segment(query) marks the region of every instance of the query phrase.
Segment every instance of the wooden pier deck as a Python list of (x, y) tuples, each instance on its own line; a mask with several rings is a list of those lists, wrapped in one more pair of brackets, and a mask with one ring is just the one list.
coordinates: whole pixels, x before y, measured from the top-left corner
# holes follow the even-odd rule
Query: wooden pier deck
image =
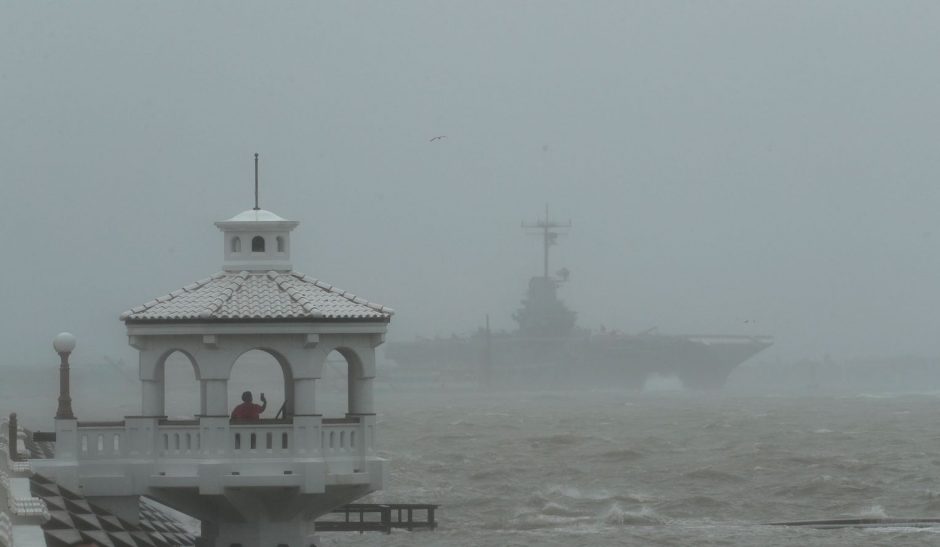
[[(396, 528), (410, 531), (423, 529), (434, 530), (437, 526), (435, 518), (435, 511), (440, 506), (432, 504), (349, 504), (333, 510), (328, 516), (316, 521), (316, 531), (328, 532), (353, 531), (363, 533), (369, 531), (389, 533)], [(337, 518), (340, 514), (343, 518)]]

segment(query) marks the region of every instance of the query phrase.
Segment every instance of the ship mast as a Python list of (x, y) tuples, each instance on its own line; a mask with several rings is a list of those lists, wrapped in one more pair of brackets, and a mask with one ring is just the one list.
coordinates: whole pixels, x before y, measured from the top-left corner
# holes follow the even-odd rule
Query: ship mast
[(556, 243), (557, 239), (560, 234), (566, 233), (571, 226), (570, 220), (564, 223), (551, 219), (549, 215), (548, 205), (546, 203), (545, 210), (545, 217), (537, 220), (535, 223), (522, 223), (522, 227), (534, 235), (541, 235), (543, 239), (543, 277), (549, 279), (549, 247)]

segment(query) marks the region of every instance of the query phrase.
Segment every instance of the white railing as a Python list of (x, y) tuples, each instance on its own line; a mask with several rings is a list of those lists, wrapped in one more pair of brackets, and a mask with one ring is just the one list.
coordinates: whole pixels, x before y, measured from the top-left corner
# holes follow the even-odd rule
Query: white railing
[(325, 458), (331, 455), (349, 455), (358, 454), (364, 440), (362, 424), (358, 423), (334, 423), (326, 422), (322, 424), (321, 435), (321, 450)]
[(323, 419), (321, 431), (321, 453), (327, 464), (328, 473), (346, 474), (363, 471), (365, 465), (365, 458), (368, 440), (366, 434), (366, 426), (360, 419)]
[(126, 439), (125, 426), (123, 422), (96, 422), (91, 423), (78, 423), (78, 451), (80, 459), (107, 459), (124, 457), (126, 450)]
[[(242, 458), (281, 458), (290, 457), (297, 452), (293, 420), (263, 420), (259, 422), (230, 422), (217, 429), (203, 428), (198, 420), (161, 420), (149, 433), (121, 422), (84, 422), (78, 424), (78, 455), (80, 460), (105, 460), (145, 456), (174, 459), (199, 458), (204, 456)], [(366, 424), (356, 418), (323, 419), (320, 431), (320, 453), (326, 460), (361, 462), (370, 450)], [(357, 463), (353, 467), (358, 470), (362, 466)]]
[(278, 420), (277, 423), (232, 423), (229, 428), (229, 444), (228, 448), (233, 457), (244, 458), (254, 458), (267, 456), (284, 457), (289, 456), (292, 452), (294, 444), (293, 433), (293, 424), (288, 420)]
[(158, 434), (156, 452), (159, 456), (167, 458), (196, 458), (202, 455), (202, 438), (198, 421), (193, 420), (182, 422), (163, 422), (158, 427)]

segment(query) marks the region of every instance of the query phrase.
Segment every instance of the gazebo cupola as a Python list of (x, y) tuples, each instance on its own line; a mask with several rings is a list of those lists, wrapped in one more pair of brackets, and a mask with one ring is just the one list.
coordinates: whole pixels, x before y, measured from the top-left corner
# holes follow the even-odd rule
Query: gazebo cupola
[(245, 211), (229, 219), (214, 223), (224, 233), (224, 262), (223, 267), (225, 271), (288, 271), (292, 269), (290, 258), (290, 232), (298, 225), (298, 221), (288, 221), (269, 211), (257, 208)]

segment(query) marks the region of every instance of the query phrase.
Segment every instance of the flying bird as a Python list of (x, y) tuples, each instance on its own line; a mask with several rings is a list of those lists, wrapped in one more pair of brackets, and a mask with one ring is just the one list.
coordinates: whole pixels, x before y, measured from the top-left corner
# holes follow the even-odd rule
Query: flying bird
[(433, 142), (439, 140), (445, 139), (446, 137), (446, 135), (439, 135), (441, 136), (436, 136), (430, 139), (429, 138), (429, 142)]

